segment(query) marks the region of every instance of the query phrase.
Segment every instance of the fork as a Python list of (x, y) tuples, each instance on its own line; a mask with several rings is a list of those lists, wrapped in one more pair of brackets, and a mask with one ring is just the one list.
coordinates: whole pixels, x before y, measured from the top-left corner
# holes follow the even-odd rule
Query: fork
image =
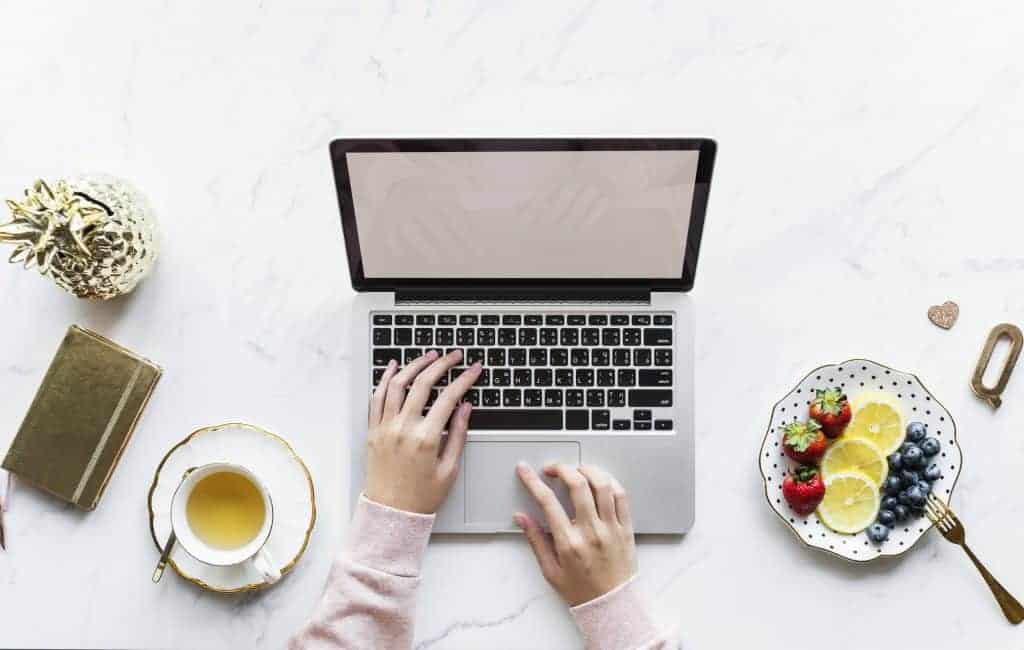
[(965, 528), (952, 510), (944, 503), (932, 494), (929, 494), (925, 505), (925, 514), (947, 540), (962, 547), (979, 571), (995, 597), (1007, 619), (1013, 624), (1020, 624), (1024, 619), (1024, 608), (991, 574), (974, 554), (965, 542)]

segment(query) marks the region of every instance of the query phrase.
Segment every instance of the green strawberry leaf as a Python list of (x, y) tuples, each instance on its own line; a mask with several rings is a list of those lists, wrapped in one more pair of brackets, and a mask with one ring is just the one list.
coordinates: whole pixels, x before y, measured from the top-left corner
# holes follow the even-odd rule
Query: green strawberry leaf
[(837, 388), (830, 388), (828, 389), (816, 389), (816, 396), (814, 403), (823, 413), (831, 415), (839, 415), (843, 407), (847, 400), (846, 396)]
[(802, 452), (806, 451), (808, 447), (820, 437), (821, 426), (815, 420), (810, 420), (803, 422), (793, 422), (784, 426), (784, 443), (788, 445), (798, 452)]

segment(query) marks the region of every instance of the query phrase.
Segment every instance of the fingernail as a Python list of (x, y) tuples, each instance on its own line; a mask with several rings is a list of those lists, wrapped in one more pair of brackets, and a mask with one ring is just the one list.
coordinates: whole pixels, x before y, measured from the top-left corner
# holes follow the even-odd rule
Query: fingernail
[(517, 526), (524, 530), (528, 527), (526, 516), (522, 513), (515, 513), (513, 519)]
[(388, 364), (388, 369), (393, 369), (397, 366), (397, 362), (395, 359), (391, 359)]
[(464, 415), (468, 415), (472, 409), (472, 405), (468, 402), (464, 402), (461, 407), (462, 411)]
[(437, 358), (438, 356), (437, 352), (434, 350), (429, 350), (431, 351), (427, 352), (426, 356), (432, 360)]
[(472, 369), (478, 369), (482, 368), (482, 366), (481, 362), (477, 361), (472, 365)]
[(525, 462), (519, 461), (516, 465), (517, 471), (521, 473), (525, 473), (529, 471), (529, 467)]

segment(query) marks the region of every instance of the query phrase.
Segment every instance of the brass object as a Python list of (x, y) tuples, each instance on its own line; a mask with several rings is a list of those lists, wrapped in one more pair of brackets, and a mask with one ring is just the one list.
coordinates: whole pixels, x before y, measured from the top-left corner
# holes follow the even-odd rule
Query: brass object
[[(1001, 404), (1001, 394), (1005, 389), (1013, 369), (1024, 344), (1024, 336), (1018, 327), (1009, 323), (1003, 323), (998, 325), (990, 332), (971, 380), (971, 388), (978, 397), (988, 402), (994, 409), (998, 409)], [(984, 385), (983, 378), (998, 339), (1005, 336), (1010, 340), (1010, 348), (1007, 359), (995, 386), (991, 388)]]
[(3, 468), (30, 483), (85, 511), (96, 507), (128, 443), (161, 375), (161, 370), (156, 365), (89, 330), (70, 326), (3, 461)]
[(962, 547), (979, 571), (995, 597), (1008, 621), (1015, 625), (1024, 621), (1024, 608), (992, 575), (984, 566), (965, 543), (965, 528), (953, 511), (944, 503), (933, 495), (929, 493), (925, 512), (927, 516), (946, 539), (951, 542)]
[(160, 559), (152, 577), (152, 582), (157, 583), (161, 580), (171, 552), (177, 541), (175, 532), (172, 530), (162, 552)]
[(59, 181), (51, 185), (39, 179), (25, 193), (24, 201), (6, 201), (13, 220), (0, 226), (0, 243), (12, 244), (15, 248), (8, 261), (22, 264), (27, 269), (34, 267), (62, 288), (80, 298), (109, 299), (131, 292), (151, 270), (157, 255), (156, 221), (146, 198), (126, 181), (105, 175), (87, 175)]
[[(172, 447), (161, 460), (154, 475), (147, 498), (151, 536), (158, 549), (162, 548), (156, 536), (155, 523), (155, 515), (152, 502), (153, 494), (157, 487), (161, 470), (174, 451), (206, 432), (231, 427), (246, 428), (279, 441), (298, 462), (303, 469), (308, 486), (311, 500), (312, 516), (304, 537), (303, 543), (296, 555), (281, 569), (282, 577), (290, 572), (296, 565), (308, 546), (317, 517), (317, 510), (314, 484), (307, 466), (287, 440), (273, 433), (252, 425), (236, 422), (232, 422), (198, 429)], [(168, 564), (184, 579), (204, 589), (220, 593), (236, 593), (256, 591), (267, 586), (267, 583), (251, 583), (236, 589), (220, 589), (182, 571), (172, 558), (168, 558)]]
[(956, 302), (951, 301), (947, 301), (940, 305), (934, 305), (928, 308), (927, 315), (930, 321), (938, 327), (948, 330), (955, 324), (959, 314), (959, 308)]

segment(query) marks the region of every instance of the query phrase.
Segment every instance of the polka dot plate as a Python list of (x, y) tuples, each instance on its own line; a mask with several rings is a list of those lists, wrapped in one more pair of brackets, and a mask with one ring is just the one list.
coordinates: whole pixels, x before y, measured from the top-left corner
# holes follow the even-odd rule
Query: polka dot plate
[(768, 504), (790, 530), (806, 545), (855, 562), (866, 562), (882, 556), (899, 556), (906, 552), (932, 527), (926, 516), (912, 517), (893, 526), (887, 540), (879, 544), (870, 541), (865, 533), (845, 534), (834, 532), (822, 523), (816, 513), (802, 518), (791, 510), (781, 494), (783, 479), (799, 465), (783, 454), (781, 427), (790, 422), (807, 419), (809, 406), (816, 390), (839, 386), (851, 400), (863, 391), (881, 391), (894, 395), (903, 407), (906, 422), (919, 421), (925, 424), (929, 436), (940, 439), (942, 450), (933, 460), (943, 471), (941, 478), (933, 484), (933, 493), (943, 501), (948, 503), (959, 475), (962, 462), (962, 452), (957, 440), (955, 423), (950, 414), (913, 374), (902, 372), (869, 360), (853, 359), (841, 363), (822, 366), (812, 371), (792, 390), (774, 406), (759, 456), (759, 464)]

